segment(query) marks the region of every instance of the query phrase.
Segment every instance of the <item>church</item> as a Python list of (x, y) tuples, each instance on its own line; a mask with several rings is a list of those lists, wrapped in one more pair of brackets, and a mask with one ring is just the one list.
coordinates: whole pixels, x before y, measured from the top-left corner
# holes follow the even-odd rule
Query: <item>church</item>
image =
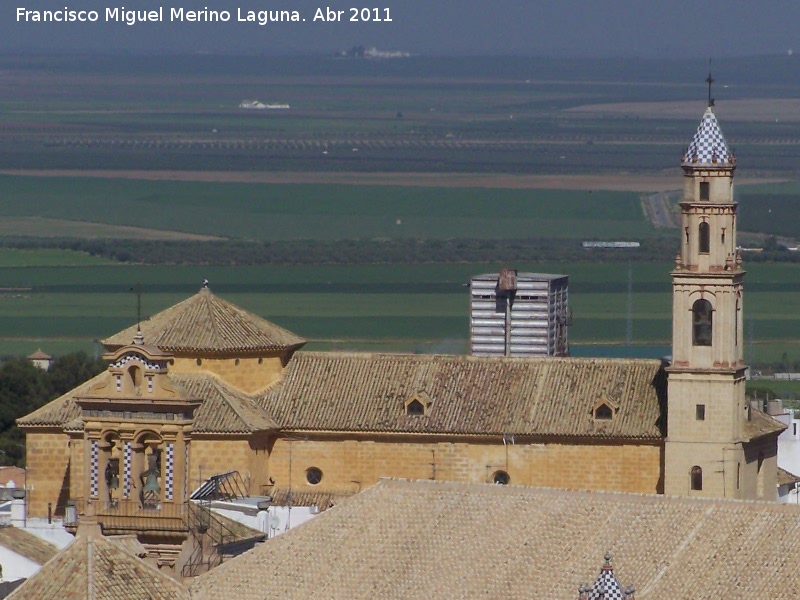
[(733, 181), (736, 164), (710, 104), (681, 161), (683, 188), (679, 248), (671, 274), (673, 285), (672, 357), (667, 360), (496, 357), (320, 352), (303, 352), (304, 339), (215, 295), (206, 284), (193, 296), (103, 341), (109, 366), (105, 372), (17, 421), (27, 435), (28, 507), (32, 516), (72, 512), (96, 518), (104, 532), (135, 532), (143, 544), (159, 549), (159, 564), (170, 569), (180, 564), (189, 495), (207, 481), (227, 481), (243, 494), (324, 509), (388, 477), (474, 484), (487, 483), (678, 496), (762, 500), (776, 499), (777, 438), (784, 426), (746, 402), (743, 351), (743, 267), (736, 240), (737, 225)]

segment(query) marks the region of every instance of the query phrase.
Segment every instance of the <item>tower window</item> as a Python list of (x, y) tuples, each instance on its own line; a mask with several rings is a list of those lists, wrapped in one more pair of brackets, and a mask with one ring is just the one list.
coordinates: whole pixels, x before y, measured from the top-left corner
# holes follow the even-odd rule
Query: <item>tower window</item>
[(691, 489), (697, 491), (701, 491), (703, 488), (703, 476), (701, 467), (696, 465), (691, 468), (690, 477)]
[(699, 186), (700, 196), (700, 200), (706, 201), (710, 200), (710, 182), (700, 182)]
[(696, 407), (696, 420), (701, 421), (705, 420), (705, 405), (703, 404), (697, 404)]
[(705, 254), (709, 253), (710, 249), (710, 228), (709, 223), (704, 221), (699, 224), (699, 252)]
[(704, 299), (700, 299), (695, 302), (692, 307), (693, 319), (692, 318), (693, 332), (693, 345), (698, 346), (712, 346), (712, 307), (710, 302)]

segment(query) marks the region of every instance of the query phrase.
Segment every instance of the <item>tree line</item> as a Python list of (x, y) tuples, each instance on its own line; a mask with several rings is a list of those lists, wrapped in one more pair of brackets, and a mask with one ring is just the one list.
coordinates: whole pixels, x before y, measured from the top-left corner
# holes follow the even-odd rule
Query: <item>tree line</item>
[(23, 433), (16, 425), (16, 420), (69, 391), (94, 376), (106, 369), (106, 363), (100, 359), (91, 358), (84, 352), (76, 352), (56, 358), (47, 371), (34, 366), (31, 361), (23, 357), (6, 358), (0, 365), (0, 465), (25, 466), (25, 438)]

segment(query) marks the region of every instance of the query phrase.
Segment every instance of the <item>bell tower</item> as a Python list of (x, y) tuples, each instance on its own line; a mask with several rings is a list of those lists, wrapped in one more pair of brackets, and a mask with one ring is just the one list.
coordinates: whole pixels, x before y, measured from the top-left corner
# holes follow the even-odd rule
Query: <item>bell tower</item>
[(743, 477), (743, 471), (751, 460), (747, 452), (749, 408), (745, 400), (745, 369), (742, 339), (743, 280), (745, 275), (736, 243), (737, 207), (733, 194), (733, 180), (737, 160), (727, 145), (714, 113), (710, 92), (712, 79), (709, 74), (709, 103), (698, 128), (681, 161), (684, 182), (681, 209), (680, 247), (673, 273), (673, 307), (672, 361), (668, 369), (668, 428), (665, 449), (665, 494), (744, 498), (762, 497), (754, 477)]

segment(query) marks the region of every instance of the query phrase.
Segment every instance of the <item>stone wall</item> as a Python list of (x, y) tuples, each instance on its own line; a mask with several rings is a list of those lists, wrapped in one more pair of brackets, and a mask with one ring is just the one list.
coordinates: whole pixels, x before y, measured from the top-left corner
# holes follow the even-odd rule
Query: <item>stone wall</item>
[(227, 383), (247, 393), (253, 393), (262, 390), (278, 381), (281, 377), (283, 372), (283, 365), (280, 356), (267, 356), (263, 357), (235, 358), (216, 358), (212, 357), (192, 358), (175, 358), (174, 363), (170, 368), (170, 372), (183, 373), (211, 372)]
[(69, 495), (70, 455), (69, 435), (53, 431), (29, 432), (26, 436), (27, 457), (26, 466), (27, 473), (26, 477), (28, 510), (28, 515), (32, 517), (47, 517), (47, 503), (51, 503), (54, 514), (63, 514), (63, 504)]
[[(269, 473), (278, 488), (337, 493), (354, 493), (377, 482), (381, 478), (431, 479), (478, 483), (493, 482), (498, 472), (507, 472), (510, 484), (648, 493), (662, 492), (661, 469), (663, 445), (659, 442), (638, 444), (628, 443), (572, 443), (568, 440), (544, 443), (502, 443), (501, 439), (490, 442), (473, 441), (460, 443), (417, 440), (407, 438), (387, 439), (372, 441), (333, 438), (321, 440), (277, 439), (269, 456)], [(309, 469), (318, 469), (323, 476), (318, 484), (309, 483)]]

